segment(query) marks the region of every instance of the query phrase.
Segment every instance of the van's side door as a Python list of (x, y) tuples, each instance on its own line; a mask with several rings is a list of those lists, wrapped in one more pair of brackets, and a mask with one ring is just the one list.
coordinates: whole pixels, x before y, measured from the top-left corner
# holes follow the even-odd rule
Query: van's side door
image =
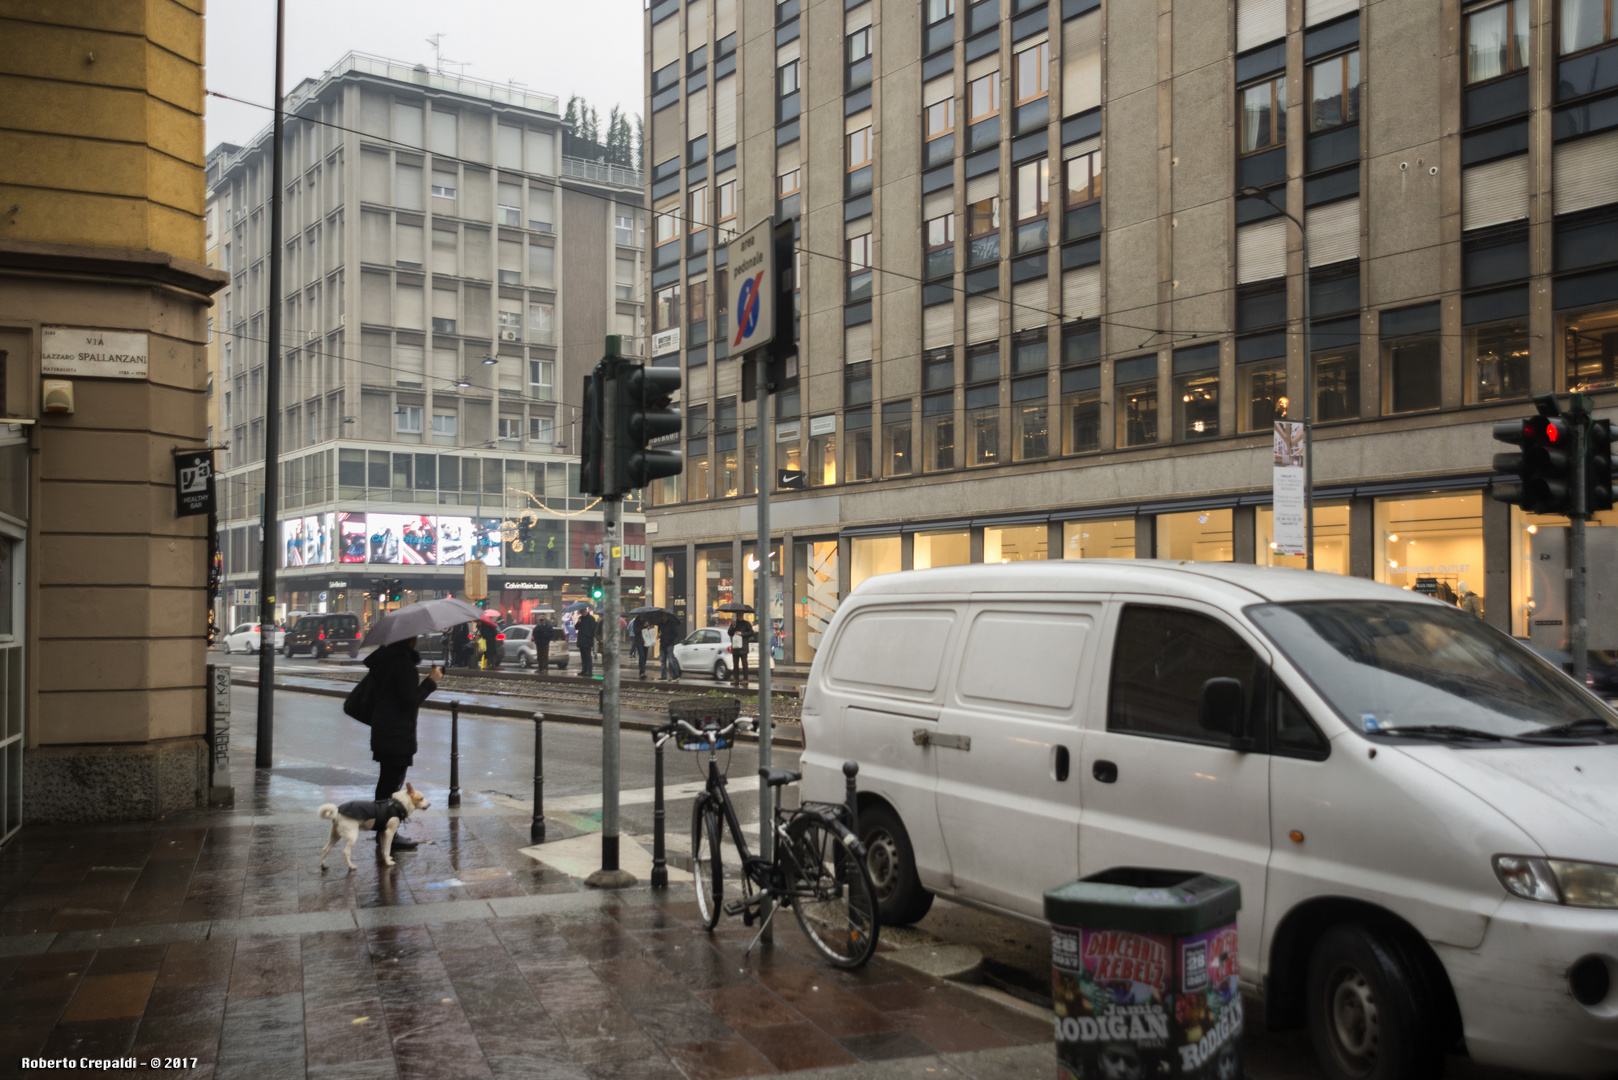
[[(1262, 751), (1270, 655), (1256, 637), (1212, 607), (1173, 599), (1120, 597), (1109, 614), (1105, 668), (1097, 671), (1109, 680), (1106, 710), (1090, 718), (1084, 737), (1080, 778), (1084, 811), (1080, 832), (1080, 870), (1086, 875), (1114, 867), (1137, 866), (1209, 872), (1236, 879), (1243, 889), (1239, 931), (1256, 958), (1263, 918), (1266, 872), (1270, 852), (1269, 759)], [(1232, 750), (1230, 737), (1198, 726), (1198, 701), (1205, 681), (1217, 677), (1232, 677), (1243, 684), (1248, 734), (1256, 737), (1255, 750)], [(1258, 974), (1255, 963), (1243, 978)]]
[(938, 772), (938, 812), (958, 891), (966, 897), (1035, 918), (1042, 917), (1043, 891), (1078, 877), (1080, 800), (1078, 776), (1081, 701), (1088, 699), (1096, 635), (1105, 605), (1098, 597), (1054, 600), (1046, 597), (983, 599), (972, 604), (951, 690), (930, 747)]

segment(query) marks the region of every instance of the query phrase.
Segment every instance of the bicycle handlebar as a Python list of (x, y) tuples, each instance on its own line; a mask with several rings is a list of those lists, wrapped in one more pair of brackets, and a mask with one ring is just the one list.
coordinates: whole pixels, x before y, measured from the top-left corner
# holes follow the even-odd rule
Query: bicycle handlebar
[(652, 730), (655, 743), (660, 744), (682, 731), (698, 738), (707, 739), (718, 739), (730, 737), (738, 730), (750, 731), (756, 726), (751, 718), (740, 717), (723, 726), (707, 727), (698, 727), (685, 720), (673, 720)]

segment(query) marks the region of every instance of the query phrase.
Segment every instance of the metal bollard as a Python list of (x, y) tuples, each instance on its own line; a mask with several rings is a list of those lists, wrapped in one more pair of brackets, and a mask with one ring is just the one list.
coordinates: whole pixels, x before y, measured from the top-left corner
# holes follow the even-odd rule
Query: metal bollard
[(655, 769), (653, 861), (651, 888), (667, 888), (668, 882), (665, 842), (664, 761), (663, 741), (654, 736)]
[(859, 828), (857, 804), (856, 778), (859, 770), (858, 762), (846, 761), (842, 767), (846, 782), (846, 791), (845, 796), (849, 817), (849, 827), (857, 840), (859, 837)]
[(531, 842), (538, 843), (545, 841), (546, 831), (543, 815), (543, 713), (536, 712), (533, 717), (535, 725), (534, 738), (534, 809), (531, 824), (530, 834)]
[(448, 798), (448, 806), (453, 808), (461, 806), (461, 798), (459, 786), (458, 720), (459, 701), (452, 701), (451, 708), (452, 731), (451, 737), (450, 774), (450, 790)]

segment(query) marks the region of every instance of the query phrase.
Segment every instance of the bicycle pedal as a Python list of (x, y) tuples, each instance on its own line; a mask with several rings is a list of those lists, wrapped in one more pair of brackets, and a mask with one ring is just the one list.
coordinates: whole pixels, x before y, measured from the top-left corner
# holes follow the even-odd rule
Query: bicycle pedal
[[(732, 900), (724, 903), (723, 908), (725, 914), (732, 917), (744, 913), (749, 905), (744, 900)], [(750, 914), (748, 917), (750, 923)]]

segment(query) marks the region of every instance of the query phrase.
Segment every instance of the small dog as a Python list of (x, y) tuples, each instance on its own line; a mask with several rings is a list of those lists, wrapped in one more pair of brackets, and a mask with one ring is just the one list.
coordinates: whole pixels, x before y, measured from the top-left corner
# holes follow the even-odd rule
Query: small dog
[(379, 847), (385, 864), (390, 867), (395, 865), (391, 850), (394, 836), (399, 826), (413, 812), (429, 809), (431, 803), (407, 781), (405, 789), (382, 801), (356, 800), (339, 805), (327, 803), (319, 807), (319, 816), (332, 822), (329, 838), (322, 852), (321, 868), (326, 870), (328, 853), (341, 836), (346, 842), (342, 853), (350, 871), (358, 870), (350, 855), (361, 831), (375, 828), (378, 820), (386, 816)]

